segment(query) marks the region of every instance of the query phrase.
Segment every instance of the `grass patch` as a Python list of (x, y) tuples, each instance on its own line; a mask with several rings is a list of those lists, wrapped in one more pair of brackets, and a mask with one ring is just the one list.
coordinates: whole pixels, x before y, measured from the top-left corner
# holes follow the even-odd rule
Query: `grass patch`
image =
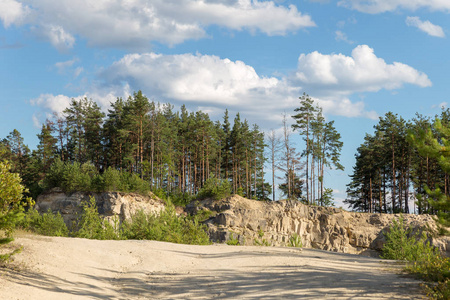
[(294, 233), (289, 239), (288, 246), (290, 247), (301, 248), (303, 247), (300, 235), (299, 235), (296, 233)]

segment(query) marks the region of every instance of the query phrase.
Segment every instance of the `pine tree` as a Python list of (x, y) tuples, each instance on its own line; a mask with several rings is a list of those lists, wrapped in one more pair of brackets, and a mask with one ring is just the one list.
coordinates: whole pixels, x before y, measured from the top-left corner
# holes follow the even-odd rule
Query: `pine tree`
[(291, 126), (293, 129), (299, 131), (300, 135), (304, 136), (304, 140), (306, 144), (305, 150), (302, 156), (306, 156), (306, 185), (307, 203), (313, 203), (312, 196), (310, 190), (310, 185), (309, 181), (310, 177), (310, 173), (309, 166), (310, 162), (309, 160), (312, 153), (311, 132), (311, 124), (314, 120), (316, 109), (313, 104), (314, 102), (308, 95), (304, 93), (300, 98), (300, 107), (295, 109), (296, 114), (292, 117), (297, 122)]

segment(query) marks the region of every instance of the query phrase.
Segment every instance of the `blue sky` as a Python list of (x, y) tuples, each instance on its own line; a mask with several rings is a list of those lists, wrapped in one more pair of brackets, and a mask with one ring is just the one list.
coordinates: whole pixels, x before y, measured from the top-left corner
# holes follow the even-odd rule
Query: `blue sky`
[[(213, 119), (221, 119), (227, 107), (232, 115), (239, 111), (243, 117), (267, 130), (280, 128), (283, 111), (290, 115), (298, 105), (298, 97), (306, 91), (324, 110), (327, 120), (333, 120), (344, 141), (342, 161), (346, 168), (345, 172), (330, 172), (324, 183), (335, 190), (335, 198), (343, 200), (354, 161), (354, 155), (366, 132), (371, 133), (379, 117), (391, 110), (409, 120), (417, 112), (434, 117), (449, 100), (450, 43), (448, 38), (450, 27), (450, 1), (434, 0), (300, 0), (296, 1), (204, 0), (58, 0), (0, 0), (0, 138), (4, 138), (14, 129), (20, 130), (30, 148), (35, 148), (41, 123), (54, 112), (61, 113), (71, 98), (88, 97), (98, 102), (105, 111), (110, 102), (140, 89), (152, 100), (171, 103), (178, 107), (185, 103), (190, 110), (200, 109), (209, 113)], [(301, 150), (300, 139), (296, 138)]]

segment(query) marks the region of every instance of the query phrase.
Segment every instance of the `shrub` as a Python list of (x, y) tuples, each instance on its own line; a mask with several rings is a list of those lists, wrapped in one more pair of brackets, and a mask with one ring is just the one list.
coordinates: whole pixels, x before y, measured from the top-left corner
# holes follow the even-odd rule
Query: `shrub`
[(42, 235), (51, 236), (68, 236), (69, 231), (62, 217), (59, 212), (56, 214), (52, 213), (49, 208), (47, 213), (40, 215), (38, 211), (35, 208), (28, 210), (23, 221), (21, 222), (20, 226), (25, 229), (27, 229)]
[(450, 295), (450, 262), (449, 258), (443, 257), (437, 248), (431, 246), (429, 242), (426, 242), (426, 234), (408, 236), (411, 232), (411, 228), (405, 229), (402, 216), (397, 221), (394, 220), (389, 232), (385, 233), (386, 239), (386, 243), (383, 248), (383, 253), (382, 257), (390, 259), (405, 260), (409, 262), (405, 270), (424, 280), (436, 283), (427, 283), (427, 290), (430, 297), (437, 299), (449, 299)]
[(238, 234), (236, 238), (235, 238), (233, 233), (231, 233), (230, 236), (229, 240), (227, 240), (226, 244), (229, 245), (235, 246), (240, 245), (240, 240), (239, 242), (238, 236)]
[(103, 190), (106, 191), (112, 192), (126, 190), (127, 188), (123, 186), (120, 171), (112, 168), (110, 167), (109, 166), (103, 174)]
[(78, 231), (74, 234), (78, 237), (92, 239), (98, 239), (102, 240), (109, 239), (121, 239), (120, 229), (118, 225), (118, 220), (115, 219), (114, 226), (105, 219), (102, 219), (99, 215), (95, 199), (94, 197), (90, 197), (91, 200), (83, 202), (83, 211), (78, 223)]
[[(18, 173), (10, 173), (10, 166), (8, 162), (0, 162), (0, 247), (1, 247), (13, 241), (12, 233), (17, 223), (20, 222), (23, 217), (24, 201), (24, 195), (27, 191), (21, 183), (21, 179)], [(0, 263), (8, 261), (11, 257), (13, 255), (21, 251), (21, 248), (17, 248), (10, 252), (6, 252), (2, 251), (3, 254), (0, 254)], [(25, 200), (28, 205), (32, 204), (31, 198), (26, 198)]]
[(385, 234), (386, 241), (383, 247), (381, 258), (390, 259), (412, 261), (419, 261), (431, 255), (434, 255), (437, 250), (426, 241), (427, 239), (425, 233), (414, 235), (411, 234), (412, 230), (411, 228), (405, 228), (403, 220), (403, 216), (400, 216), (398, 221), (393, 220), (393, 224)]
[(146, 214), (142, 211), (137, 212), (130, 221), (124, 222), (122, 225), (124, 237), (130, 239), (141, 239), (154, 240), (187, 244), (210, 244), (209, 238), (203, 225), (198, 222), (197, 218), (190, 219), (186, 217), (176, 215), (174, 206), (169, 204), (159, 215)]
[(197, 197), (198, 199), (213, 198), (217, 200), (224, 198), (230, 195), (231, 195), (231, 186), (228, 180), (221, 180), (212, 175), (209, 179), (207, 179), (203, 186), (198, 193)]

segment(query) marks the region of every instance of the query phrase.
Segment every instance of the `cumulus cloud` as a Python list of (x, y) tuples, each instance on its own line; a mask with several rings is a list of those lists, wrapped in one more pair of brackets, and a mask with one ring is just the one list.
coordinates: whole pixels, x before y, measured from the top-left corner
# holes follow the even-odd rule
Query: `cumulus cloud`
[[(31, 3), (33, 16), (29, 22), (57, 48), (67, 49), (73, 47), (75, 35), (85, 38), (90, 46), (113, 47), (137, 49), (145, 49), (149, 47), (150, 42), (155, 41), (171, 45), (181, 43), (187, 40), (207, 37), (206, 28), (211, 25), (216, 25), (235, 30), (248, 30), (252, 32), (261, 32), (268, 35), (282, 35), (315, 25), (310, 16), (300, 13), (295, 5), (284, 6), (271, 1), (247, 0), (137, 0), (130, 1), (110, 0), (99, 0), (95, 1), (85, 0), (74, 1), (68, 0), (22, 0), (23, 3)], [(17, 0), (6, 0), (21, 5)]]
[[(373, 49), (363, 45), (355, 48), (350, 56), (339, 54), (322, 54), (315, 52), (300, 55), (296, 72), (280, 77), (267, 77), (259, 75), (254, 68), (241, 61), (233, 61), (215, 56), (198, 54), (166, 55), (153, 53), (133, 54), (126, 55), (98, 73), (94, 84), (86, 95), (79, 95), (75, 98), (85, 97), (95, 99), (105, 111), (117, 97), (127, 97), (132, 91), (141, 90), (151, 99), (161, 102), (169, 102), (178, 107), (183, 103), (192, 109), (203, 109), (220, 116), (227, 107), (232, 112), (241, 112), (253, 123), (263, 124), (268, 127), (280, 124), (282, 111), (290, 111), (299, 105), (298, 97), (305, 91), (324, 109), (324, 114), (377, 119), (376, 112), (367, 110), (363, 101), (352, 101), (350, 97), (356, 93), (375, 92), (381, 89), (397, 89), (408, 83), (421, 87), (431, 86), (431, 82), (426, 75), (405, 64), (397, 63), (388, 64), (382, 59), (375, 56)], [(61, 112), (68, 104), (69, 98), (64, 96), (43, 95), (31, 101), (33, 104), (45, 107), (55, 112)]]
[(405, 64), (398, 62), (387, 64), (383, 59), (376, 56), (373, 49), (366, 45), (360, 45), (353, 49), (351, 56), (346, 56), (342, 54), (322, 54), (316, 51), (308, 54), (301, 54), (298, 60), (298, 69), (293, 80), (304, 86), (308, 86), (315, 89), (318, 88), (324, 92), (331, 92), (343, 95), (348, 95), (357, 92), (374, 92), (384, 89), (391, 90), (400, 88), (405, 84), (411, 84), (423, 87), (428, 87), (432, 85), (427, 75)]
[(135, 86), (140, 86), (154, 92), (167, 99), (177, 99), (182, 101), (211, 102), (221, 103), (225, 102), (231, 105), (238, 104), (242, 98), (248, 96), (249, 93), (265, 93), (278, 86), (279, 80), (273, 77), (269, 78), (260, 77), (253, 68), (240, 61), (233, 62), (228, 59), (221, 59), (217, 56), (185, 54), (181, 55), (164, 55), (151, 53), (133, 54), (127, 55), (102, 72), (101, 77), (107, 81), (117, 83), (125, 81), (130, 82)]
[(29, 12), (29, 8), (21, 3), (15, 0), (2, 0), (0, 3), (0, 19), (3, 23), (4, 27), (7, 28), (13, 24), (21, 24), (26, 16)]
[(439, 11), (450, 12), (450, 1), (442, 0), (340, 0), (337, 5), (341, 6), (356, 10), (361, 12), (374, 14), (378, 13), (389, 12), (394, 11), (398, 9), (404, 9), (414, 11), (421, 8), (426, 8), (435, 11)]
[[(66, 109), (70, 104), (71, 98), (67, 96), (63, 95), (42, 94), (37, 98), (30, 100), (30, 103), (33, 105), (40, 106), (48, 110), (52, 113), (57, 113), (55, 114), (61, 115), (65, 108)], [(33, 121), (36, 123), (36, 120)]]
[(419, 17), (412, 17), (408, 16), (406, 19), (406, 25), (415, 27), (431, 36), (444, 38), (445, 34), (443, 30), (440, 26), (432, 24), (430, 21), (421, 21)]

